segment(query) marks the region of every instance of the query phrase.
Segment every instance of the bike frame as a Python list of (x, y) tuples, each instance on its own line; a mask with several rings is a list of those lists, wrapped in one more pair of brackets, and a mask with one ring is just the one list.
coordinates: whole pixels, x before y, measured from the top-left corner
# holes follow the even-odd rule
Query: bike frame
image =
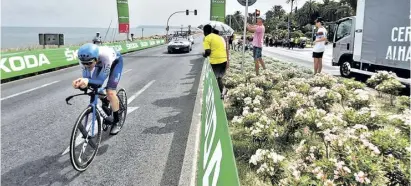
[[(88, 105), (92, 107), (92, 109), (93, 114), (92, 117), (91, 129), (92, 131), (92, 136), (94, 136), (94, 129), (96, 117), (97, 116), (96, 111), (98, 104), (99, 97), (97, 96), (99, 96), (99, 92), (103, 91), (104, 90), (106, 89), (104, 88), (98, 88), (94, 93), (94, 97), (93, 95), (90, 99), (90, 104)], [(87, 131), (87, 122), (85, 127), (86, 129)]]

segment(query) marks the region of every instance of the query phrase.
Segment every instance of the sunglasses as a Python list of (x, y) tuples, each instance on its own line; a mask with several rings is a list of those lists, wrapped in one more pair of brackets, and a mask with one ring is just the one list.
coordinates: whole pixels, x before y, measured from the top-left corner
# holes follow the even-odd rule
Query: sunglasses
[(81, 61), (81, 64), (88, 66), (92, 64), (92, 63), (96, 61), (94, 58), (93, 60), (87, 61)]

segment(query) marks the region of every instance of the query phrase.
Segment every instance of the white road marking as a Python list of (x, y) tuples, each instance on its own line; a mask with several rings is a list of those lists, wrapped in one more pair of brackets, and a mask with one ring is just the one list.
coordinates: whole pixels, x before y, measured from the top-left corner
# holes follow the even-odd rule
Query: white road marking
[(10, 98), (15, 97), (19, 95), (27, 93), (41, 88), (54, 84), (60, 81), (53, 81), (53, 82), (41, 85), (41, 86), (27, 90), (11, 95), (0, 99), (2, 101)]
[[(138, 109), (140, 107), (128, 107), (127, 110), (127, 115), (134, 111)], [(82, 135), (78, 135), (76, 139), (75, 144), (76, 144), (80, 143), (82, 139), (81, 136)], [(68, 153), (70, 149), (70, 146), (68, 146), (61, 155), (63, 156), (64, 155)], [(90, 126), (90, 125), (91, 124), (87, 125)]]
[(125, 74), (131, 71), (133, 69), (129, 69), (123, 72), (125, 73), (122, 74)]
[(151, 86), (155, 81), (156, 80), (153, 80), (151, 81), (147, 84), (140, 90), (130, 97), (128, 99), (128, 104), (129, 104), (135, 99), (143, 92)]

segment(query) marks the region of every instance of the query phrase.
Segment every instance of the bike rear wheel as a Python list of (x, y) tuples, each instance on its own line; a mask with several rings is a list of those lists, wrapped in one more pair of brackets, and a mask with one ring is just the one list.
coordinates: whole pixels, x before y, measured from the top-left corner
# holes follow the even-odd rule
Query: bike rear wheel
[[(86, 170), (93, 160), (98, 150), (101, 140), (102, 129), (100, 117), (96, 109), (96, 115), (93, 128), (91, 120), (92, 122), (93, 110), (90, 106), (84, 110), (80, 115), (77, 120), (73, 128), (70, 144), (70, 155), (71, 163), (75, 170), (82, 172)], [(86, 154), (90, 154), (88, 158), (84, 160), (82, 159)], [(80, 152), (76, 153), (76, 147), (80, 147)], [(82, 145), (78, 145), (79, 141), (84, 143)]]
[(127, 113), (127, 106), (128, 108), (127, 101), (127, 95), (125, 89), (122, 88), (117, 91), (117, 95), (119, 99), (120, 110), (119, 111), (119, 121), (118, 126), (120, 127), (120, 131), (123, 127), (126, 119)]

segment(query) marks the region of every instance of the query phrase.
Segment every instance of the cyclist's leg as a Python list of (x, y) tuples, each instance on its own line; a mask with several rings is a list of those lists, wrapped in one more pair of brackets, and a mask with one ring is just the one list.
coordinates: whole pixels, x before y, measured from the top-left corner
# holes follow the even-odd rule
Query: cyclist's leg
[(117, 123), (119, 119), (118, 117), (119, 115), (118, 110), (119, 112), (119, 100), (116, 93), (117, 86), (120, 80), (122, 74), (123, 64), (123, 59), (121, 55), (120, 56), (115, 62), (112, 68), (107, 84), (107, 98), (109, 99), (112, 109), (115, 123)]

